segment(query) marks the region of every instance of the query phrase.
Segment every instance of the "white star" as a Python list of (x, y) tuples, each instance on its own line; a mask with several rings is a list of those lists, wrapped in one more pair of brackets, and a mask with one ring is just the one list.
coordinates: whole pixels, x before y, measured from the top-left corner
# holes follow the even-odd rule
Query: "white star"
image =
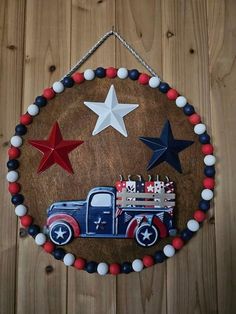
[(84, 104), (93, 111), (99, 116), (97, 122), (93, 131), (92, 135), (95, 135), (105, 129), (109, 126), (111, 126), (127, 138), (127, 133), (123, 118), (126, 115), (135, 109), (140, 105), (136, 104), (119, 104), (117, 98), (114, 86), (112, 84), (110, 88), (104, 103), (102, 102), (89, 102), (85, 101)]
[(148, 186), (147, 189), (148, 192), (154, 192), (154, 187), (152, 186)]
[(94, 224), (96, 224), (96, 229), (97, 231), (100, 227), (103, 231), (104, 227), (105, 223), (106, 225), (106, 221), (102, 221), (102, 219), (100, 216), (97, 221), (94, 221)]
[(61, 238), (64, 239), (64, 235), (66, 232), (67, 231), (62, 231), (61, 226), (60, 229), (57, 231), (54, 232), (57, 234), (57, 239)]
[(146, 239), (150, 240), (150, 236), (153, 234), (148, 232), (148, 228), (145, 230), (146, 231), (140, 234), (143, 235), (143, 240), (147, 240)]

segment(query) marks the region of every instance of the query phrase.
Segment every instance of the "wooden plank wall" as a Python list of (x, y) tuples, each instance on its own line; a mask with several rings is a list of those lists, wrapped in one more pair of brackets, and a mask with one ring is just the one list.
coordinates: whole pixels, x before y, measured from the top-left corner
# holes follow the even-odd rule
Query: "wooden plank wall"
[[(0, 180), (1, 217), (0, 222), (0, 314), (64, 313), (74, 314), (101, 313), (161, 313), (165, 314), (211, 313), (230, 314), (236, 312), (236, 248), (235, 243), (236, 199), (234, 195), (234, 184), (236, 180), (236, 139), (234, 126), (236, 122), (236, 21), (236, 2), (231, 0), (51, 0), (0, 0)], [(6, 170), (5, 166), (8, 141), (13, 131), (19, 115), (43, 89), (58, 79), (95, 43), (98, 38), (113, 27), (119, 31), (157, 72), (162, 77), (190, 99), (204, 118), (213, 136), (218, 161), (216, 198), (207, 220), (199, 234), (175, 257), (162, 264), (145, 271), (140, 274), (122, 275), (118, 277), (92, 275), (66, 268), (36, 247), (31, 239), (24, 236), (19, 227), (9, 200), (5, 178)], [(112, 65), (143, 69), (115, 38), (110, 38), (82, 68)]]

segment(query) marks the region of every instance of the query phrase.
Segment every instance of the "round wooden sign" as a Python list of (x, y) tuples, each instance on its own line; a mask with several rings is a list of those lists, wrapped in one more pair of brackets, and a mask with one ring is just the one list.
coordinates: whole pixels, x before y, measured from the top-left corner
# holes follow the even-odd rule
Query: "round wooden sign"
[[(44, 92), (21, 118), (21, 123), (11, 141), (8, 181), (13, 203), (16, 207), (16, 214), (20, 217), (22, 224), (35, 239), (37, 245), (41, 245), (58, 259), (64, 259), (65, 264), (85, 269), (89, 272), (112, 273), (138, 271), (171, 256), (189, 240), (205, 218), (205, 213), (209, 208), (209, 202), (212, 197), (214, 170), (214, 158), (204, 124), (186, 99), (157, 78), (151, 79), (148, 75), (138, 73), (135, 78), (133, 71), (126, 72), (127, 79), (121, 77), (125, 69), (118, 71), (112, 68), (101, 74), (103, 70), (75, 74), (72, 78), (66, 78), (63, 83), (58, 82)], [(155, 229), (157, 233), (154, 240), (151, 232)], [(122, 197), (123, 193), (130, 193), (130, 197)], [(20, 146), (21, 153), (18, 158), (17, 153)], [(146, 195), (150, 192), (150, 200)], [(19, 196), (24, 195), (23, 201)]]

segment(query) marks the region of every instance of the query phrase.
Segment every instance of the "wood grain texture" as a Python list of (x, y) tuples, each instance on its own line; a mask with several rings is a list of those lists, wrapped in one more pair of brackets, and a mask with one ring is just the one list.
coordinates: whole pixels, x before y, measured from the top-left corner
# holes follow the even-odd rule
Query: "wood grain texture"
[[(124, 37), (156, 71), (162, 78), (162, 32), (161, 1), (136, 1), (132, 0), (130, 1), (122, 0), (116, 2), (116, 28)], [(166, 274), (166, 262), (153, 269), (147, 269), (141, 274), (133, 274), (130, 276), (122, 275), (117, 277), (117, 312), (120, 313), (163, 313), (167, 313)], [(146, 71), (129, 52), (125, 49), (117, 41), (116, 46), (116, 65), (130, 68), (137, 68), (141, 71)]]
[[(23, 111), (25, 111), (28, 105), (33, 102), (35, 97), (42, 92), (43, 88), (49, 86), (70, 67), (70, 35), (71, 13), (71, 6), (69, 1), (55, 0), (49, 2), (45, 0), (27, 1), (26, 13), (25, 42), (25, 61), (24, 70)], [(67, 313), (67, 270), (62, 263), (58, 263), (50, 256), (44, 253), (41, 248), (36, 246), (32, 238), (27, 237), (19, 241), (18, 263), (17, 274), (18, 281), (17, 288), (17, 313), (52, 313), (52, 311), (59, 313)]]
[[(184, 1), (182, 2), (164, 1), (162, 7), (163, 57), (163, 78), (174, 86), (187, 97), (201, 115), (209, 130), (211, 130), (211, 113), (209, 87), (208, 59), (207, 34), (207, 26), (206, 5), (205, 1)], [(213, 215), (211, 212), (202, 229), (197, 235), (197, 239), (193, 239), (175, 258), (168, 260), (167, 265), (167, 305), (168, 313), (217, 313), (217, 307), (216, 270), (215, 261), (215, 231), (214, 224), (212, 224)], [(172, 33), (171, 37), (167, 36), (168, 32)]]
[(0, 187), (1, 210), (0, 233), (0, 313), (6, 313), (11, 314), (15, 312), (16, 278), (17, 240), (18, 236), (17, 229), (17, 221), (7, 191), (8, 185), (5, 180), (8, 143), (20, 114), (21, 107), (22, 87), (23, 59), (24, 31), (24, 17), (25, 1), (1, 1), (0, 4), (0, 102)]
[[(42, 0), (1, 0), (0, 5), (0, 124), (1, 166), (0, 195), (2, 200), (0, 227), (0, 313), (104, 313), (182, 313), (211, 313), (230, 314), (236, 312), (235, 223), (235, 208), (234, 185), (235, 179), (234, 163), (236, 151), (234, 130), (235, 118), (235, 89), (236, 77), (235, 62), (236, 4), (234, 0), (109, 0), (54, 0), (50, 1)], [(76, 271), (71, 267), (68, 271), (62, 263), (54, 260), (35, 245), (32, 238), (18, 237), (19, 233), (4, 179), (7, 148), (6, 144), (12, 133), (19, 114), (23, 87), (23, 98), (24, 110), (44, 88), (60, 78), (62, 74), (96, 42), (101, 35), (112, 28), (113, 25), (121, 34), (161, 76), (175, 87), (191, 101), (203, 117), (212, 136), (218, 161), (217, 188), (214, 204), (202, 229), (194, 239), (177, 255), (165, 263), (144, 271), (140, 274), (122, 275), (116, 278), (109, 276), (105, 278)], [(82, 68), (112, 65), (143, 69), (120, 44), (111, 37)], [(24, 63), (23, 65), (23, 48), (25, 44)], [(22, 66), (25, 77), (22, 81)]]
[(218, 297), (218, 305), (219, 313), (233, 313), (236, 309), (236, 293), (235, 289), (236, 279), (236, 247), (235, 243), (236, 235), (235, 223), (236, 219), (236, 213), (235, 209), (236, 203), (235, 195), (236, 169), (235, 163), (236, 151), (235, 122), (236, 124), (236, 107), (235, 103), (236, 91), (235, 87), (236, 81), (236, 25), (235, 21), (236, 9), (236, 5), (235, 1), (207, 1), (208, 22), (209, 50), (209, 64), (211, 88), (212, 120), (212, 130), (214, 138), (216, 155), (219, 161), (217, 168), (219, 175), (217, 179), (218, 184), (216, 192), (215, 205), (216, 254)]
[[(115, 1), (110, 1), (72, 0), (72, 17), (71, 56), (72, 64), (76, 63), (95, 43), (102, 35), (111, 29), (115, 21)], [(116, 313), (116, 297), (117, 293), (116, 286), (116, 277), (112, 276), (103, 277), (98, 275), (92, 276), (83, 271), (77, 271), (76, 269), (70, 268), (68, 271), (68, 313), (72, 314), (81, 313), (107, 313), (112, 314)], [(115, 50), (114, 46), (115, 38), (109, 38), (100, 49), (97, 50), (86, 63), (82, 65), (81, 70), (88, 68), (95, 68), (99, 66), (108, 67), (115, 64)], [(90, 174), (90, 170), (87, 172)]]

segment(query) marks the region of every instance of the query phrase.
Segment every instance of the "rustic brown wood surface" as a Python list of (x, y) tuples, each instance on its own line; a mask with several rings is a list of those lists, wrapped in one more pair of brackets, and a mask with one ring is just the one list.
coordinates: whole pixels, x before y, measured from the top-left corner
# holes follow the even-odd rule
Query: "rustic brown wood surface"
[[(0, 313), (128, 313), (217, 313), (228, 314), (236, 312), (235, 295), (235, 198), (233, 194), (235, 178), (235, 137), (234, 126), (236, 118), (235, 105), (235, 62), (236, 5), (233, 0), (194, 0), (190, 1), (158, 0), (139, 1), (114, 0), (110, 1), (14, 0), (1, 0), (0, 5), (0, 94), (1, 188), (2, 214), (0, 224)], [(198, 234), (178, 255), (164, 263), (144, 271), (140, 274), (101, 277), (80, 272), (72, 268), (68, 269), (41, 250), (18, 226), (7, 192), (7, 185), (4, 179), (7, 145), (19, 116), (42, 90), (59, 78), (104, 33), (113, 27), (119, 31), (157, 72), (191, 101), (203, 117), (212, 135), (218, 161), (216, 198), (207, 220)], [(94, 55), (82, 68), (113, 65), (143, 70), (141, 65), (112, 37)], [(79, 118), (73, 115), (80, 88), (73, 88), (69, 95), (63, 93), (58, 108), (54, 110), (66, 139), (73, 134), (64, 122)], [(56, 118), (46, 114), (54, 109), (47, 107), (31, 127), (27, 136), (48, 135), (48, 127)], [(173, 105), (168, 117), (173, 123), (174, 134), (182, 136), (177, 122), (182, 123), (187, 135), (194, 136), (179, 110)], [(99, 92), (96, 81), (84, 84), (88, 96), (95, 94), (100, 100), (106, 93), (108, 83), (106, 79), (99, 82)], [(47, 196), (32, 204), (41, 224), (45, 217), (40, 213), (51, 196)], [(36, 179), (28, 173), (23, 162), (22, 166), (25, 195), (30, 195), (29, 186), (25, 182), (29, 179), (37, 191)], [(88, 126), (82, 120), (81, 127), (89, 134), (97, 117), (81, 106), (82, 114), (91, 120)], [(143, 90), (142, 97), (149, 100), (151, 108), (155, 104), (153, 92), (130, 82), (136, 92)], [(22, 159), (31, 157), (31, 167), (36, 168), (40, 159), (39, 153), (28, 147)], [(94, 168), (94, 180), (80, 186), (84, 197), (91, 183), (98, 184), (99, 165)], [(187, 160), (199, 144), (195, 144), (181, 156), (185, 167), (194, 167)], [(76, 158), (85, 156), (81, 146), (71, 154), (72, 165)], [(40, 191), (50, 184), (46, 173), (40, 176)], [(109, 176), (105, 172), (102, 181), (106, 184), (118, 179), (113, 171)], [(121, 101), (125, 101), (125, 87), (118, 83), (117, 90)], [(113, 252), (116, 259), (122, 258), (123, 246), (119, 244)], [(127, 245), (131, 255), (140, 253), (129, 240)], [(60, 173), (54, 166), (50, 172), (58, 184)], [(149, 117), (151, 121), (160, 121), (159, 126), (163, 123), (166, 111), (158, 117)], [(135, 116), (140, 119), (135, 111), (126, 118), (128, 127)], [(131, 137), (149, 128), (140, 124)], [(63, 111), (65, 97), (70, 99), (69, 110)], [(65, 192), (65, 198), (76, 195), (77, 190)], [(201, 164), (197, 168), (197, 180), (201, 180)], [(83, 165), (84, 177), (92, 165)], [(178, 221), (180, 226), (188, 216), (187, 212)], [(143, 150), (143, 159), (147, 160), (148, 150)], [(88, 250), (86, 254), (96, 257), (96, 253)], [(168, 166), (163, 166), (162, 172), (168, 172)], [(115, 133), (107, 129), (107, 136)], [(64, 181), (72, 182), (68, 175)], [(130, 102), (136, 102), (129, 94)], [(158, 103), (164, 103), (159, 95)], [(127, 170), (122, 163), (120, 169)], [(191, 212), (196, 206), (193, 201)], [(172, 179), (178, 182), (178, 175)], [(103, 255), (109, 259), (110, 253)], [(193, 180), (186, 178), (190, 184)], [(119, 143), (119, 135), (115, 140)], [(144, 112), (148, 115), (147, 107)]]

